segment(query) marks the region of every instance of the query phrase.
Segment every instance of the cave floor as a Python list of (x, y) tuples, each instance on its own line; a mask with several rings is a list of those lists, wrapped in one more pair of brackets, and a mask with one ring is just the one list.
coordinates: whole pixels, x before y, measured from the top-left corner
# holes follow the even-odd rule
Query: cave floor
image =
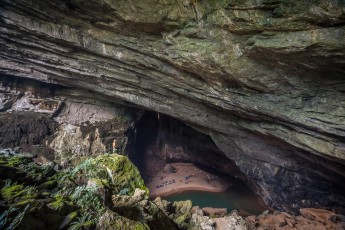
[(205, 171), (199, 168), (191, 163), (172, 163), (170, 164), (175, 170), (175, 172), (164, 172), (163, 168), (155, 173), (156, 174), (150, 176), (148, 180), (147, 185), (150, 191), (150, 196), (153, 197), (164, 196), (173, 194), (188, 190), (196, 190), (214, 192), (221, 192), (225, 191), (230, 187), (231, 183), (228, 181), (218, 176)]

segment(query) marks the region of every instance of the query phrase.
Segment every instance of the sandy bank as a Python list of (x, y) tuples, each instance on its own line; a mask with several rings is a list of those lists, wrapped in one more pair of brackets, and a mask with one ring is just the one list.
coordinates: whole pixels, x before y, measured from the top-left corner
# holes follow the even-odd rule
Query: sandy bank
[(157, 173), (152, 177), (148, 181), (147, 185), (150, 191), (150, 196), (152, 197), (172, 195), (173, 194), (188, 190), (193, 190), (215, 192), (222, 192), (228, 189), (231, 184), (227, 181), (217, 176), (207, 172), (197, 167), (191, 163), (172, 163), (171, 165), (175, 168), (176, 172), (174, 173), (167, 173), (162, 170)]

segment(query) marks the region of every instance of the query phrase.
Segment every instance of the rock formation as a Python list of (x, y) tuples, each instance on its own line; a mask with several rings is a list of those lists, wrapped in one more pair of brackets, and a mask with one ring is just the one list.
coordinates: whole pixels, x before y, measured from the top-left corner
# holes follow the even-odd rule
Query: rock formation
[(51, 85), (30, 80), (25, 80), (13, 77), (2, 77), (0, 106), (5, 112), (0, 114), (0, 147), (5, 148), (14, 148), (20, 146), (25, 151), (29, 151), (41, 155), (50, 160), (65, 161), (75, 157), (84, 156), (98, 155), (105, 152), (112, 152), (112, 142), (116, 139), (118, 148), (125, 149), (127, 140), (125, 134), (133, 124), (134, 119), (136, 112), (134, 109), (128, 109), (117, 103), (110, 102), (103, 99), (101, 95), (93, 94), (86, 91)]
[[(32, 79), (66, 89), (70, 93), (92, 100), (101, 101), (107, 104), (115, 102), (163, 113), (180, 120), (211, 137), (217, 146), (246, 176), (246, 181), (269, 205), (282, 210), (291, 210), (304, 206), (345, 206), (344, 189), (345, 165), (345, 82), (344, 78), (345, 44), (345, 9), (343, 1), (329, 0), (299, 0), (295, 1), (279, 0), (242, 1), (146, 0), (140, 1), (110, 0), (64, 0), (54, 1), (32, 0), (2, 0), (0, 4), (0, 77), (3, 82), (18, 77), (25, 82)], [(62, 100), (39, 100), (34, 107), (27, 105), (27, 97), (1, 91), (1, 111), (27, 106), (28, 110), (37, 112), (51, 108), (58, 108)], [(83, 148), (92, 155), (93, 149), (105, 149), (98, 140), (104, 138), (94, 129), (91, 134), (95, 144), (86, 143)], [(66, 126), (58, 140), (50, 142), (54, 149), (65, 140), (71, 140), (71, 146), (76, 144), (66, 133), (70, 127)], [(65, 103), (71, 109), (57, 110), (62, 119), (70, 119), (70, 111), (85, 111), (70, 103)], [(74, 136), (84, 137), (79, 125), (73, 128)]]

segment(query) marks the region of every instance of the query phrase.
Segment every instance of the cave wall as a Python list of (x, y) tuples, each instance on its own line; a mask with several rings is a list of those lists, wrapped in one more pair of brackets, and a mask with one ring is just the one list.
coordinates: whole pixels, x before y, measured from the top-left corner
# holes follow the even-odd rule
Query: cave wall
[[(345, 95), (344, 63), (345, 57), (344, 2), (335, 0), (259, 1), (250, 0), (242, 1), (230, 0), (222, 1), (146, 0), (142, 1), (88, 0), (54, 1), (32, 0), (0, 1), (0, 72), (1, 76), (28, 78), (95, 93), (111, 100), (124, 101), (181, 119), (210, 136), (221, 150), (238, 165), (242, 172), (252, 179), (252, 186), (269, 204), (285, 210), (293, 208), (304, 200), (311, 206), (317, 205), (322, 197), (322, 205), (345, 204), (338, 188), (345, 175), (345, 122), (344, 117)], [(327, 196), (327, 187), (336, 189)], [(313, 192), (304, 193), (309, 186)], [(317, 183), (326, 184), (318, 188)]]
[(117, 146), (121, 152), (125, 152), (127, 145), (127, 132), (134, 124), (138, 111), (132, 108), (128, 108), (121, 105), (119, 100), (117, 103), (107, 101), (103, 96), (81, 90), (77, 90), (50, 84), (40, 82), (33, 80), (25, 80), (20, 78), (0, 76), (0, 107), (2, 110), (0, 113), (0, 148), (3, 149), (9, 148), (13, 149), (18, 148), (25, 152), (30, 152), (44, 158), (49, 161), (54, 161), (59, 162), (71, 160), (87, 156), (94, 156), (113, 151), (113, 141), (115, 140)]

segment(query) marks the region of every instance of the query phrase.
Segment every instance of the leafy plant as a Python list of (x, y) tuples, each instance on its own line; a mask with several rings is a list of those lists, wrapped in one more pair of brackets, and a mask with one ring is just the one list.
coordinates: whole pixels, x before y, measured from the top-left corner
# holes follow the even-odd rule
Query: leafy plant
[(20, 171), (26, 174), (26, 176), (32, 180), (36, 181), (40, 181), (49, 175), (50, 172), (52, 172), (52, 165), (48, 164), (41, 165), (41, 166), (36, 164), (35, 162), (29, 162), (31, 163), (21, 164), (17, 167)]
[(95, 218), (94, 218), (90, 215), (83, 215), (82, 217), (78, 217), (76, 221), (72, 222), (68, 230), (78, 230), (91, 228), (95, 223)]
[(73, 194), (71, 195), (71, 199), (80, 207), (85, 210), (92, 212), (96, 211), (96, 214), (101, 213), (105, 210), (104, 209), (101, 198), (100, 197), (97, 193), (97, 192), (100, 187), (96, 186), (88, 186), (84, 185), (82, 186), (78, 186), (75, 190)]
[[(21, 211), (19, 209), (11, 207), (2, 214), (0, 216), (0, 229), (9, 230), (13, 230), (17, 227), (18, 227), (20, 223), (21, 223), (24, 216), (30, 205), (29, 204), (23, 209), (25, 210)], [(16, 216), (14, 217), (10, 217), (14, 215)], [(9, 225), (6, 224), (9, 223)]]
[(62, 195), (58, 194), (53, 198), (55, 199), (54, 202), (50, 203), (49, 206), (51, 208), (55, 210), (60, 211), (66, 204), (66, 198)]
[(5, 200), (9, 202), (13, 202), (16, 198), (35, 198), (37, 195), (37, 187), (35, 186), (26, 186), (25, 188), (23, 184), (16, 184), (16, 182), (12, 183), (12, 181), (8, 180), (7, 180), (4, 187), (1, 190), (1, 195)]

